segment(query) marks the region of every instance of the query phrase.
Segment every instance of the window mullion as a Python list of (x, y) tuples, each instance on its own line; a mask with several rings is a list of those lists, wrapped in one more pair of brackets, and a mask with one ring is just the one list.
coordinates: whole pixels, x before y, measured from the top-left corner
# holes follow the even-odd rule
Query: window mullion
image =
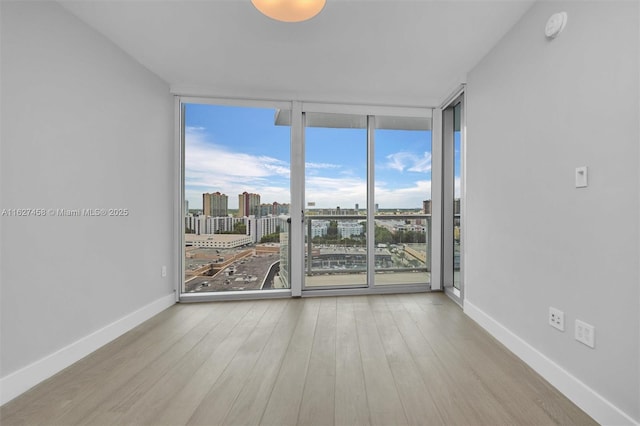
[(290, 285), (293, 297), (297, 297), (301, 296), (302, 288), (302, 284), (304, 280), (304, 220), (304, 175), (305, 171), (304, 166), (304, 160), (305, 150), (303, 113), (300, 102), (292, 101), (291, 128), (291, 177), (290, 181), (291, 189), (291, 203), (290, 216), (291, 220), (290, 235), (291, 240), (290, 251), (291, 260), (290, 269)]
[(367, 267), (367, 286), (370, 288), (375, 286), (375, 200), (374, 196), (375, 192), (375, 171), (374, 167), (375, 163), (375, 116), (367, 115), (367, 216), (366, 227)]

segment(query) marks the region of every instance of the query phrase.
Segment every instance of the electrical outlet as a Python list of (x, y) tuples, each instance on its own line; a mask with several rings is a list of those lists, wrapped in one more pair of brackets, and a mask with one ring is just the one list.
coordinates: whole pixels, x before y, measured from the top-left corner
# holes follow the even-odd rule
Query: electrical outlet
[(561, 331), (564, 331), (564, 312), (552, 307), (549, 307), (549, 314), (548, 321), (551, 326)]
[(167, 269), (166, 265), (163, 265), (161, 269), (161, 277), (164, 278), (167, 276)]
[(595, 348), (595, 327), (582, 321), (575, 319), (575, 339), (580, 342), (591, 348)]

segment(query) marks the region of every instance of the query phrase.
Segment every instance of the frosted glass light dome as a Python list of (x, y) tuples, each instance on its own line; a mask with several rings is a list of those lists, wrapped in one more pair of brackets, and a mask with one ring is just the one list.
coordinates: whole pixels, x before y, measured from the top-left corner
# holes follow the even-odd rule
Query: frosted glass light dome
[(326, 0), (251, 0), (253, 5), (263, 14), (273, 19), (284, 22), (300, 22), (308, 20), (320, 13), (325, 6)]

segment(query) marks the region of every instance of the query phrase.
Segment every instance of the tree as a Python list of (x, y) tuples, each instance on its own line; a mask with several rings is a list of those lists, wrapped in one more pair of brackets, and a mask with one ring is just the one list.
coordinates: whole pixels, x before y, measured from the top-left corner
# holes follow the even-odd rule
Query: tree
[(233, 231), (228, 231), (218, 232), (221, 234), (239, 234), (246, 235), (246, 224), (239, 222), (234, 225), (234, 227)]
[(333, 220), (329, 222), (329, 225), (327, 231), (327, 239), (330, 240), (334, 239), (333, 240), (337, 239), (338, 235), (338, 225), (337, 221)]
[(260, 243), (280, 242), (280, 234), (276, 232), (276, 233), (269, 234), (265, 235), (261, 238)]
[(236, 234), (246, 234), (246, 224), (239, 222), (234, 225), (234, 229), (233, 233)]
[(375, 242), (378, 244), (389, 244), (393, 242), (394, 238), (393, 234), (386, 228), (379, 226), (375, 225)]
[(394, 243), (398, 244), (407, 243), (426, 243), (426, 236), (423, 232), (410, 231), (398, 230), (393, 237)]

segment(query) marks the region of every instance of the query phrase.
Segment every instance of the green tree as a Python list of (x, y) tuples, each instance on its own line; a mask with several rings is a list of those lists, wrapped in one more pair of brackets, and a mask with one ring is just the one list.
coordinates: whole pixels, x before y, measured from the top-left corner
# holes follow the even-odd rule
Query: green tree
[(329, 225), (327, 231), (327, 239), (330, 240), (336, 240), (338, 236), (338, 225), (337, 221), (333, 220), (329, 222)]
[(242, 223), (243, 222), (239, 222), (234, 225), (234, 229), (233, 233), (236, 234), (246, 234), (246, 224)]
[(394, 237), (391, 231), (384, 227), (378, 226), (376, 224), (375, 229), (375, 242), (378, 244), (389, 244), (393, 242), (394, 238)]
[(273, 234), (268, 234), (262, 237), (260, 241), (261, 243), (280, 242), (280, 234), (278, 233), (271, 233)]

